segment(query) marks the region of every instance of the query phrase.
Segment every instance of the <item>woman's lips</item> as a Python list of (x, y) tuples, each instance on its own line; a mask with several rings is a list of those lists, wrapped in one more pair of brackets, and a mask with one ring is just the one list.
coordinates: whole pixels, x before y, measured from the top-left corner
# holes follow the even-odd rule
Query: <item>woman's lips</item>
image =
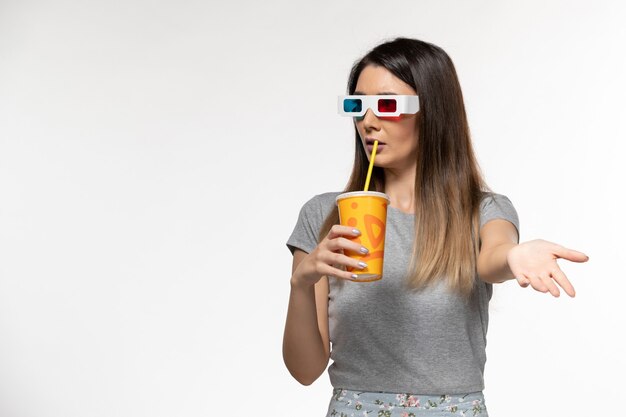
[[(374, 145), (373, 144), (369, 144), (365, 146), (370, 154), (373, 152)], [(377, 147), (377, 154), (382, 151), (382, 149), (387, 145), (379, 143)]]

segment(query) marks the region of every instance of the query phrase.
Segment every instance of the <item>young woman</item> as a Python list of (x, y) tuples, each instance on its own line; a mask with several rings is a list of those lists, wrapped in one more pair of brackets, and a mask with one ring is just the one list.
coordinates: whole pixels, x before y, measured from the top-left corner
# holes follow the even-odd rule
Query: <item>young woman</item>
[[(381, 113), (380, 102), (363, 100), (365, 113), (355, 117), (355, 163), (346, 189), (316, 195), (304, 204), (287, 246), (294, 255), (289, 305), (283, 342), (283, 359), (289, 371), (301, 384), (310, 385), (323, 373), (332, 357), (329, 375), (333, 388), (327, 416), (428, 416), (443, 415), (488, 416), (483, 391), (488, 308), (493, 284), (515, 279), (519, 285), (559, 297), (558, 285), (571, 297), (575, 296), (574, 288), (556, 263), (557, 257), (580, 263), (588, 260), (587, 255), (541, 239), (519, 243), (519, 220), (514, 206), (506, 196), (491, 191), (483, 179), (473, 151), (460, 85), (451, 59), (440, 47), (416, 39), (399, 38), (376, 47), (354, 64), (348, 80), (348, 95), (405, 97), (420, 105), (392, 118)], [(383, 279), (370, 283), (353, 282), (347, 267), (360, 268), (358, 261), (344, 255), (345, 250), (358, 252), (363, 248), (353, 240), (361, 231), (340, 224), (335, 197), (343, 192), (364, 190), (373, 139), (379, 142), (369, 190), (385, 192), (391, 200), (387, 214)]]

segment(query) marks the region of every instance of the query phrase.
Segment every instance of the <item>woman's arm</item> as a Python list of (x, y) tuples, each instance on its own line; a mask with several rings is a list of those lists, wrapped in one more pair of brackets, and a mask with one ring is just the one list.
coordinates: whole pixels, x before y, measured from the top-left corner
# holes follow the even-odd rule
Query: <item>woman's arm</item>
[[(323, 277), (314, 286), (302, 286), (292, 275), (290, 297), (283, 341), (283, 360), (292, 376), (303, 385), (310, 385), (325, 371), (330, 359), (330, 347), (328, 331), (328, 283), (327, 278)], [(308, 255), (306, 252), (296, 249), (294, 253), (293, 269), (294, 273), (299, 263)]]
[(517, 230), (511, 222), (503, 219), (494, 219), (489, 221), (481, 228), (480, 233), (481, 245), (477, 263), (478, 275), (484, 281), (490, 283), (501, 283), (516, 278), (508, 265), (507, 256), (511, 248), (517, 245), (518, 239)]
[(540, 239), (530, 241), (517, 244), (517, 232), (512, 223), (502, 219), (494, 219), (484, 225), (480, 233), (482, 242), (477, 264), (479, 277), (487, 282), (498, 283), (515, 278), (521, 287), (526, 287), (530, 284), (536, 290), (544, 293), (549, 291), (554, 297), (559, 297), (560, 292), (553, 280), (571, 297), (575, 297), (575, 291), (572, 285), (558, 265), (556, 259), (561, 258), (576, 262), (585, 262), (589, 260), (588, 256), (581, 252), (566, 248), (560, 245)]

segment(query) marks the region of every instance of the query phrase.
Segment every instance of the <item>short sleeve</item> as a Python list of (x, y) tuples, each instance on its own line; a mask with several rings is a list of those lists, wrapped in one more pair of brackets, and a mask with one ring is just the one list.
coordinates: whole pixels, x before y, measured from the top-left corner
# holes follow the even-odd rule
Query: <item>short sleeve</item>
[(487, 193), (481, 202), (480, 211), (480, 228), (489, 221), (495, 219), (503, 219), (512, 223), (516, 228), (518, 235), (518, 244), (519, 242), (520, 230), (518, 214), (510, 199), (505, 195), (494, 193)]
[(321, 216), (320, 206), (317, 195), (305, 203), (300, 210), (296, 224), (291, 235), (287, 240), (286, 245), (293, 255), (296, 247), (308, 253), (314, 250), (318, 246), (317, 238), (322, 221)]

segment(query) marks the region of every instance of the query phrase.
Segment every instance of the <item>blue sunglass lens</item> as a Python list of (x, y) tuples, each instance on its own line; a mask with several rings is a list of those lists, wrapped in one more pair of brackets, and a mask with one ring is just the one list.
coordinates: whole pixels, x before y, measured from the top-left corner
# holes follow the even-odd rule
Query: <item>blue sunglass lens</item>
[(351, 113), (357, 113), (362, 111), (362, 100), (360, 99), (344, 99), (343, 106), (344, 112)]

